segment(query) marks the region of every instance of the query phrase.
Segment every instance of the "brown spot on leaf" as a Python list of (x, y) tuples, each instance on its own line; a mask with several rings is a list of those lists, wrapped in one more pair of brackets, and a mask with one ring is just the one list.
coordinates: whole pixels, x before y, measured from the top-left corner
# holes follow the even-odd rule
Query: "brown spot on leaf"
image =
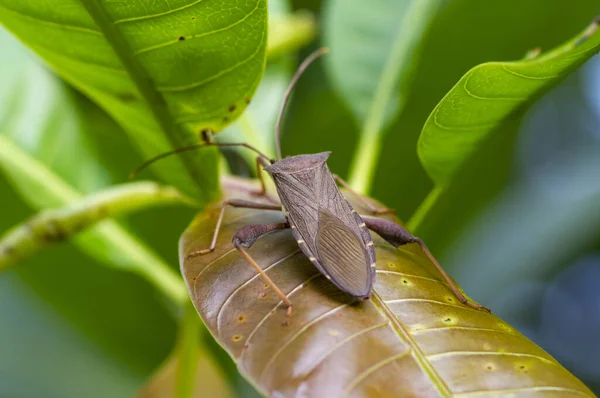
[(211, 141), (211, 130), (209, 129), (204, 129), (200, 131), (200, 133), (202, 141), (206, 143)]
[(236, 109), (237, 108), (235, 104), (232, 104), (228, 109), (229, 112), (234, 112)]
[(177, 39), (180, 41), (184, 41), (185, 39), (185, 37), (183, 36), (181, 36)]

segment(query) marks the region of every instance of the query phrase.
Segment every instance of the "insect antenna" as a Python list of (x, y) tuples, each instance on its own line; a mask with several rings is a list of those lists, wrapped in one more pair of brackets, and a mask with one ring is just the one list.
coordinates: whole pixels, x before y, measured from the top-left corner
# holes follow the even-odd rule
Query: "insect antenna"
[(292, 91), (296, 84), (299, 79), (310, 64), (316, 59), (322, 55), (328, 53), (328, 48), (322, 47), (311, 54), (302, 62), (293, 77), (284, 95), (284, 97), (278, 116), (275, 129), (275, 134), (276, 148), (278, 160), (282, 160), (282, 156), (280, 142), (280, 132), (282, 119), (288, 102)]
[(133, 179), (143, 170), (155, 162), (169, 156), (186, 152), (202, 148), (215, 146), (218, 147), (228, 147), (239, 146), (244, 147), (253, 151), (266, 160), (270, 163), (274, 163), (274, 161), (270, 158), (254, 147), (246, 143), (224, 143), (210, 142), (206, 142), (202, 144), (190, 145), (192, 146), (178, 148), (172, 151), (166, 152), (149, 159), (136, 168), (130, 175), (129, 178)]

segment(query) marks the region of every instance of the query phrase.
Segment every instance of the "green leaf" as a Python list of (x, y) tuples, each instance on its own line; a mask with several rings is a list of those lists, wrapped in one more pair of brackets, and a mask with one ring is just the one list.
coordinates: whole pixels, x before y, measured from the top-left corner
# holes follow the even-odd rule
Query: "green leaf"
[(472, 287), (468, 290), (478, 298), (507, 306), (507, 313), (515, 311), (514, 303), (509, 298), (511, 289), (517, 289), (518, 285), (546, 282), (571, 263), (586, 255), (600, 238), (600, 213), (595, 210), (600, 200), (600, 179), (596, 178), (600, 166), (600, 142), (595, 134), (600, 127), (600, 122), (594, 115), (594, 101), (587, 96), (586, 90), (594, 90), (593, 81), (598, 72), (599, 59), (595, 58), (546, 95), (526, 112), (518, 143), (518, 156), (513, 165), (513, 177), (507, 187), (471, 222), (446, 251), (444, 257), (449, 270), (453, 271), (457, 278)]
[[(198, 131), (208, 128), (218, 131), (240, 115), (258, 85), (264, 69), (266, 45), (266, 0), (247, 1), (223, 0), (217, 6), (210, 2), (199, 1), (155, 2), (150, 3), (94, 2), (75, 0), (57, 0), (35, 4), (9, 0), (0, 5), (2, 23), (42, 57), (64, 78), (96, 102), (120, 123), (146, 157), (198, 141)], [(216, 151), (212, 149), (165, 161), (155, 168), (164, 179), (203, 202), (215, 197), (218, 187)]]
[(340, 291), (315, 269), (299, 249), (290, 231), (276, 232), (258, 240), (248, 252), (294, 303), (294, 312), (290, 319), (277, 295), (265, 287), (264, 282), (236, 251), (230, 237), (243, 225), (283, 221), (281, 213), (234, 209), (227, 212), (216, 250), (208, 255), (186, 259), (189, 253), (209, 246), (220, 205), (216, 204), (197, 217), (182, 237), (180, 244), (181, 267), (193, 301), (209, 330), (237, 362), (240, 371), (268, 396), (293, 397), (298, 395), (371, 397), (392, 396), (452, 396), (460, 394), (487, 396), (491, 393), (554, 393), (560, 396), (578, 395), (592, 397), (591, 392), (549, 355), (496, 316), (461, 305), (435, 269), (416, 245), (395, 249), (380, 238), (376, 238), (378, 276), (372, 299), (358, 304)]
[(329, 2), (325, 17), (325, 42), (331, 49), (329, 60), (331, 80), (353, 112), (362, 129), (350, 176), (350, 182), (356, 189), (367, 192), (370, 187), (380, 151), (383, 134), (392, 119), (403, 107), (410, 89), (410, 78), (419, 58), (423, 38), (442, 2), (438, 0), (421, 0), (417, 1), (403, 0), (389, 0), (372, 3), (356, 0), (334, 0)]
[[(390, 127), (385, 139), (375, 177), (372, 195), (397, 209), (400, 218), (408, 220), (434, 186), (425, 171), (416, 151), (418, 138), (428, 117), (434, 108), (468, 70), (484, 62), (519, 60), (528, 50), (540, 47), (545, 51), (561, 44), (581, 31), (598, 11), (598, 2), (594, 0), (580, 0), (574, 7), (566, 6), (564, 0), (505, 0), (501, 2), (461, 0), (445, 1), (428, 33), (424, 43), (420, 62), (411, 80), (412, 88), (404, 108)], [(487, 154), (487, 165), (472, 165), (479, 172), (473, 175), (469, 184), (457, 194), (458, 201), (451, 204), (442, 212), (427, 234), (419, 232), (421, 238), (425, 238), (430, 246), (435, 248), (440, 240), (456, 235), (456, 222), (474, 215), (473, 209), (490, 199), (480, 196), (481, 186), (489, 182), (492, 187), (491, 191), (496, 192), (507, 180), (490, 174), (499, 174), (499, 164), (510, 166), (513, 147), (509, 144), (502, 146), (506, 151), (494, 150)], [(450, 221), (446, 217), (463, 207), (467, 210)]]
[(456, 85), (442, 100), (432, 112), (423, 129), (418, 146), (419, 155), (428, 173), (438, 186), (445, 186), (451, 183), (453, 177), (464, 164), (505, 121), (517, 113), (521, 112), (543, 93), (560, 82), (572, 71), (598, 52), (600, 48), (600, 32), (596, 32), (598, 26), (595, 22), (587, 30), (570, 41), (555, 49), (536, 58), (513, 62), (491, 62), (480, 65), (467, 72)]
[[(156, 286), (170, 299), (179, 304), (185, 302), (185, 293), (179, 280), (172, 270), (154, 253), (136, 238), (120, 227), (116, 221), (106, 220), (95, 227), (75, 237), (74, 242), (84, 250), (109, 266), (138, 273)], [(41, 209), (68, 205), (82, 199), (82, 195), (63, 181), (51, 171), (12, 144), (7, 139), (2, 139), (1, 144), (3, 149), (0, 153), (0, 168), (15, 187), (32, 206)], [(9, 255), (13, 248), (7, 247)]]
[[(43, 248), (51, 244), (61, 242), (105, 219), (119, 216), (134, 211), (138, 211), (144, 208), (164, 204), (182, 203), (185, 199), (178, 191), (171, 187), (163, 187), (151, 182), (137, 182), (114, 187), (86, 197), (79, 201), (75, 201), (62, 208), (45, 210), (30, 218), (25, 222), (0, 235), (0, 271), (27, 256), (33, 255)], [(4, 138), (0, 135), (0, 169), (15, 169), (24, 174), (15, 173), (21, 181), (25, 181), (28, 177), (37, 178), (34, 175), (36, 167), (31, 165), (31, 160)], [(29, 188), (39, 188), (39, 186), (32, 184)], [(36, 168), (42, 173), (44, 169)], [(49, 177), (43, 174), (40, 178)]]
[[(269, 2), (269, 38), (268, 53), (269, 59), (263, 77), (252, 102), (238, 121), (223, 132), (223, 141), (245, 141), (266, 153), (275, 154), (274, 129), (277, 116), (286, 89), (292, 74), (292, 59), (283, 55), (302, 46), (314, 38), (316, 28), (312, 15), (304, 12), (291, 13), (291, 8), (287, 1), (273, 0)], [(245, 157), (251, 170), (255, 168), (255, 153), (243, 150), (239, 153)]]
[(136, 156), (125, 135), (118, 125), (96, 106), (84, 97), (69, 87), (48, 70), (5, 30), (0, 28), (0, 46), (3, 52), (3, 61), (0, 65), (0, 134), (9, 137), (12, 142), (49, 167), (64, 180), (84, 193), (96, 191), (114, 182), (123, 182), (129, 172), (142, 162), (142, 158)]

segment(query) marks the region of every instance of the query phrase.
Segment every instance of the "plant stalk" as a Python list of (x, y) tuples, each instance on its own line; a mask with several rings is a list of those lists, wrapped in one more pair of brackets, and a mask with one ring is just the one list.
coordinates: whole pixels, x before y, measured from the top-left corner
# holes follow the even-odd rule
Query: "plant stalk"
[(185, 311), (184, 316), (180, 324), (180, 329), (177, 347), (177, 355), (178, 359), (177, 364), (175, 390), (175, 397), (182, 398), (192, 398), (195, 396), (196, 378), (200, 352), (199, 339), (201, 324), (200, 318), (191, 302), (188, 302), (185, 306)]
[(360, 134), (359, 141), (351, 164), (349, 181), (351, 186), (362, 194), (369, 194), (378, 162), (384, 136), (386, 111), (395, 91), (400, 90), (399, 103), (394, 114), (399, 114), (403, 108), (410, 89), (409, 80), (419, 60), (424, 35), (434, 18), (443, 0), (413, 0), (405, 14), (397, 32), (392, 50), (385, 66)]
[(0, 136), (0, 169), (15, 186), (26, 202), (37, 209), (56, 208), (44, 211), (27, 222), (10, 230), (0, 240), (0, 271), (24, 256), (31, 255), (49, 244), (61, 241), (98, 222), (104, 220), (89, 230), (75, 236), (73, 241), (85, 252), (111, 267), (137, 273), (145, 278), (173, 302), (177, 305), (184, 303), (187, 297), (187, 290), (178, 274), (157, 255), (125, 230), (116, 222), (105, 218), (133, 211), (150, 206), (169, 203), (189, 203), (172, 187), (161, 187), (154, 183), (142, 182), (123, 185), (98, 194), (85, 197), (39, 162), (4, 137)]

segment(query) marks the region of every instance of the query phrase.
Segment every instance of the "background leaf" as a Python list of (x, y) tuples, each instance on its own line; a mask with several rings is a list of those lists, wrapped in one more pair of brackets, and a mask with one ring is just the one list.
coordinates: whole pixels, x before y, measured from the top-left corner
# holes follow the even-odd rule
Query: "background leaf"
[[(204, 356), (199, 356), (197, 371), (195, 375), (195, 394), (191, 397), (198, 398), (206, 397), (217, 398), (230, 398), (234, 396), (228, 384), (223, 380), (222, 375), (217, 373), (214, 365)], [(137, 398), (180, 398), (174, 395), (175, 387), (175, 375), (177, 370), (178, 362), (176, 358), (169, 358), (158, 370), (146, 386), (138, 393)]]
[(456, 85), (442, 100), (433, 111), (424, 126), (419, 141), (419, 154), (425, 168), (436, 184), (440, 186), (448, 185), (458, 169), (466, 163), (468, 158), (480, 150), (483, 141), (489, 139), (492, 134), (501, 132), (501, 124), (516, 113), (521, 112), (536, 98), (562, 80), (572, 71), (598, 52), (600, 48), (600, 33), (596, 32), (599, 25), (594, 23), (585, 32), (559, 47), (534, 59), (511, 62), (497, 62), (481, 64), (467, 72)]
[[(412, 88), (404, 109), (390, 127), (382, 145), (382, 150), (374, 181), (372, 195), (397, 209), (401, 219), (408, 220), (433, 187), (416, 153), (417, 140), (430, 113), (445, 95), (468, 70), (479, 64), (493, 60), (520, 60), (528, 50), (539, 47), (545, 50), (558, 46), (584, 29), (600, 11), (598, 3), (592, 0), (582, 0), (574, 7), (566, 7), (562, 0), (534, 0), (524, 3), (517, 0), (509, 0), (501, 2), (474, 2), (467, 0), (459, 0), (444, 3), (423, 44), (423, 52), (412, 79)], [(506, 182), (514, 149), (512, 142), (518, 123), (506, 127), (514, 133), (503, 133), (504, 140), (498, 141), (476, 161), (468, 165), (475, 173), (464, 178), (470, 182), (465, 186), (457, 187), (456, 201), (448, 205), (436, 216), (431, 225), (419, 232), (429, 245), (443, 249), (450, 243), (447, 238), (454, 235), (456, 227), (466, 218), (476, 215), (480, 204), (489, 200)], [(469, 210), (469, 214), (461, 213), (452, 218), (459, 205)]]
[[(217, 5), (198, 1), (180, 1), (174, 8), (165, 2), (156, 3), (84, 2), (77, 0), (57, 0), (37, 4), (8, 0), (1, 4), (2, 23), (39, 54), (68, 81), (97, 102), (120, 123), (146, 157), (198, 141), (198, 132), (207, 128), (220, 130), (242, 112), (258, 85), (264, 69), (266, 45), (266, 0), (243, 2), (228, 0)], [(156, 168), (164, 179), (201, 201), (213, 198), (217, 193), (216, 152), (212, 149), (167, 160)]]
[(238, 363), (240, 370), (262, 390), (273, 396), (293, 396), (316, 393), (334, 396), (390, 396), (466, 394), (485, 397), (491, 392), (552, 392), (559, 396), (574, 394), (592, 397), (591, 392), (546, 353), (496, 316), (460, 305), (420, 250), (411, 246), (396, 250), (379, 238), (375, 239), (378, 259), (378, 278), (372, 300), (358, 304), (326, 280), (300, 251), (290, 231), (277, 232), (259, 240), (249, 251), (294, 303), (294, 314), (288, 322), (281, 302), (236, 251), (230, 240), (236, 229), (248, 224), (281, 222), (281, 213), (233, 209), (227, 213), (217, 249), (211, 254), (186, 260), (186, 255), (209, 245), (220, 206), (216, 205), (197, 217), (183, 236), (180, 245), (183, 272), (196, 308), (215, 337)]
[[(359, 1), (334, 0), (326, 2), (324, 34), (324, 42), (332, 50), (325, 62), (329, 78), (338, 92), (352, 111), (357, 122), (362, 125), (367, 119), (384, 74), (388, 73), (396, 78), (402, 66), (410, 65), (410, 60), (402, 59), (393, 59), (395, 46), (404, 39), (401, 34), (403, 26), (410, 22), (403, 19), (412, 0), (391, 0), (370, 4)], [(397, 111), (400, 104), (399, 92), (395, 86), (385, 107), (386, 112), (385, 123), (386, 125)], [(386, 66), (394, 62), (394, 68), (386, 71)]]
[(599, 347), (594, 337), (598, 332), (598, 312), (588, 304), (598, 301), (598, 293), (590, 287), (597, 283), (600, 265), (596, 260), (600, 233), (597, 208), (600, 181), (595, 176), (600, 145), (600, 121), (597, 117), (598, 102), (594, 99), (600, 59), (595, 57), (526, 111), (516, 141), (517, 154), (509, 183), (483, 210), (466, 225), (463, 232), (453, 237), (441, 258), (448, 268), (473, 296), (490, 304), (497, 313), (547, 350), (598, 394), (600, 373), (591, 353)]

